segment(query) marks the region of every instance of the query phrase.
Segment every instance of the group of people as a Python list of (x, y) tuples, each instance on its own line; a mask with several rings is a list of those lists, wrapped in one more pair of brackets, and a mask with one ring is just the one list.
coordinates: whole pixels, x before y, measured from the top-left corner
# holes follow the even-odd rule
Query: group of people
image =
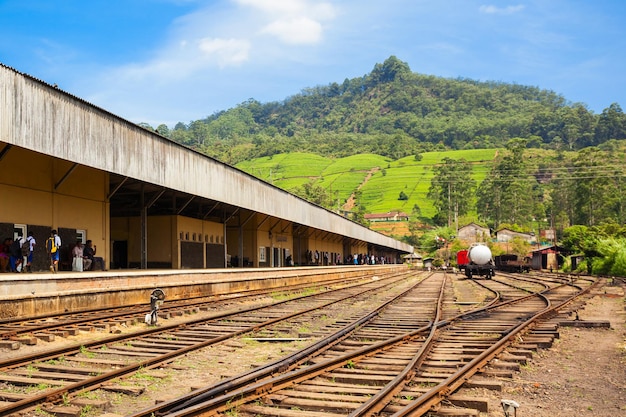
[(336, 265), (341, 264), (341, 254), (333, 252), (331, 253), (327, 252), (321, 252), (317, 250), (313, 251), (307, 249), (305, 253), (305, 258), (309, 265)]
[(377, 257), (373, 255), (365, 254), (353, 254), (355, 255), (350, 255), (346, 257), (345, 262), (346, 264), (351, 263), (355, 265), (369, 265), (391, 263), (384, 256)]
[(29, 232), (26, 238), (18, 235), (16, 239), (8, 237), (4, 239), (2, 246), (0, 246), (0, 272), (32, 272), (31, 266), (33, 258), (33, 254), (36, 242), (32, 232)]
[(73, 271), (83, 271), (90, 270), (98, 264), (101, 270), (105, 270), (105, 267), (103, 258), (95, 256), (97, 248), (93, 244), (92, 240), (87, 240), (84, 245), (83, 245), (81, 240), (77, 240), (76, 244), (72, 250), (73, 259), (72, 266)]
[[(32, 272), (31, 264), (32, 266), (34, 250), (37, 244), (32, 231), (27, 234), (27, 237), (18, 236), (15, 238), (7, 237), (0, 246), (0, 272), (12, 272), (16, 273), (23, 272)], [(97, 249), (91, 240), (87, 240), (83, 246), (82, 240), (78, 240), (71, 252), (72, 260), (72, 270), (79, 271), (91, 270), (98, 265), (101, 270), (105, 270), (104, 258), (95, 256)], [(56, 273), (59, 267), (61, 240), (56, 230), (52, 230), (50, 236), (45, 243), (45, 247), (50, 263), (49, 268), (52, 273)]]

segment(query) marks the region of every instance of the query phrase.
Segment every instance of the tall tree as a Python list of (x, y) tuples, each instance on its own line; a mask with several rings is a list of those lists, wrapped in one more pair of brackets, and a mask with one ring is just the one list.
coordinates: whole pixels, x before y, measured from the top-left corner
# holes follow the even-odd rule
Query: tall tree
[(592, 147), (581, 150), (574, 161), (574, 166), (571, 174), (575, 184), (574, 197), (574, 223), (583, 225), (592, 226), (607, 222), (615, 222), (623, 204), (623, 199), (616, 195), (622, 188), (623, 169), (607, 162), (606, 154), (596, 147)]
[(606, 110), (605, 108), (599, 117), (596, 130), (596, 134), (598, 143), (601, 143), (611, 139), (622, 139), (626, 138), (626, 116), (619, 104), (613, 103)]
[(447, 227), (456, 226), (458, 217), (467, 214), (473, 206), (474, 200), (473, 194), (476, 186), (475, 180), (471, 178), (472, 168), (470, 164), (463, 159), (457, 160), (449, 158), (443, 158), (443, 164), (434, 168), (434, 174), (428, 194), (428, 197), (432, 199), (438, 212), (436, 217), (441, 219), (447, 218)]
[(293, 189), (292, 192), (296, 195), (307, 200), (308, 201), (315, 204), (328, 209), (332, 208), (333, 203), (332, 198), (327, 190), (323, 187), (314, 183), (315, 182), (311, 181)]
[(514, 139), (509, 142), (508, 147), (510, 154), (503, 156), (500, 161), (495, 164), (491, 172), (479, 186), (478, 193), (477, 210), (480, 218), (497, 229), (501, 223), (522, 224), (529, 224), (532, 220), (534, 211), (534, 193), (533, 189), (537, 184), (535, 177), (531, 176), (524, 160), (525, 140)]

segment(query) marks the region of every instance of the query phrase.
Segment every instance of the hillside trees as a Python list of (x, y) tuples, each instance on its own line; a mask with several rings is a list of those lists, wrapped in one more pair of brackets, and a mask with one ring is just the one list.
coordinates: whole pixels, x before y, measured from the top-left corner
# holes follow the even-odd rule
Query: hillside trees
[(592, 226), (608, 222), (624, 223), (624, 206), (625, 200), (623, 196), (624, 186), (624, 171), (622, 167), (609, 163), (605, 153), (595, 147), (580, 150), (574, 162), (574, 170), (572, 174), (575, 188), (574, 195), (574, 215), (573, 224), (580, 224)]
[(531, 224), (535, 211), (534, 202), (541, 199), (534, 194), (534, 189), (537, 184), (536, 179), (531, 175), (523, 157), (525, 145), (525, 141), (517, 139), (509, 143), (510, 154), (505, 155), (495, 163), (491, 172), (478, 188), (477, 193), (478, 198), (477, 205), (477, 211), (480, 219), (490, 224), (494, 228), (498, 228), (501, 223), (522, 224)]
[(473, 207), (474, 202), (473, 195), (475, 187), (475, 181), (471, 177), (472, 167), (466, 160), (455, 160), (446, 157), (442, 160), (443, 164), (434, 168), (434, 175), (428, 193), (428, 197), (432, 199), (437, 210), (435, 220), (438, 224), (442, 224), (447, 218), (447, 226), (452, 227), (456, 222), (459, 216), (467, 214)]
[(622, 139), (626, 137), (626, 116), (623, 112), (619, 104), (613, 102), (608, 108), (604, 109), (600, 116), (599, 116), (595, 133), (596, 139), (596, 143), (602, 143), (611, 139)]
[(621, 228), (610, 225), (602, 227), (589, 227), (582, 225), (576, 225), (566, 228), (563, 233), (562, 245), (567, 249), (573, 253), (583, 253), (585, 260), (579, 267), (579, 272), (582, 268), (583, 272), (610, 275), (626, 276), (626, 240), (615, 231), (619, 232)]
[(400, 80), (404, 80), (408, 78), (412, 75), (410, 68), (407, 63), (403, 62), (394, 56), (390, 56), (383, 64), (375, 64), (374, 68), (370, 74), (368, 81), (374, 86), (381, 83), (386, 83), (395, 81), (396, 79)]
[(241, 147), (246, 158), (298, 150), (332, 157), (374, 152), (395, 159), (421, 151), (440, 149), (472, 149), (502, 147), (512, 138), (526, 138), (530, 146), (576, 150), (589, 146), (601, 144), (609, 140), (626, 138), (626, 116), (616, 102), (597, 116), (580, 103), (570, 105), (561, 95), (534, 87), (490, 81), (482, 82), (464, 78), (450, 79), (414, 73), (405, 62), (392, 55), (382, 63), (377, 63), (369, 74), (322, 86), (309, 87), (281, 102), (261, 103), (253, 99), (246, 100), (234, 108), (216, 113), (202, 120), (193, 121), (187, 124), (179, 123), (169, 132), (160, 126), (158, 131), (178, 142), (224, 161), (241, 159), (240, 154), (231, 151), (235, 147)]
[[(309, 87), (282, 101), (263, 103), (250, 99), (229, 110), (217, 112), (201, 120), (177, 124), (171, 129), (162, 124), (155, 129), (158, 133), (186, 146), (233, 165), (245, 160), (291, 152), (308, 152), (332, 158), (341, 158), (355, 154), (374, 153), (394, 160), (431, 151), (486, 149), (509, 147), (509, 153), (502, 153), (474, 195), (468, 196), (446, 184), (458, 184), (456, 175), (466, 172), (453, 162), (443, 160), (434, 170), (441, 183), (431, 184), (430, 199), (437, 202), (434, 223), (451, 225), (454, 214), (472, 216), (475, 209), (479, 218), (494, 228), (503, 223), (527, 225), (549, 220), (560, 228), (579, 223), (590, 226), (611, 222), (626, 223), (625, 174), (624, 146), (619, 141), (626, 138), (626, 116), (619, 104), (613, 103), (597, 116), (582, 103), (572, 104), (555, 92), (534, 87), (493, 81), (485, 82), (461, 78), (449, 79), (412, 72), (407, 63), (392, 55), (382, 63), (376, 63), (369, 74), (326, 85)], [(526, 156), (529, 148), (539, 148), (557, 151), (541, 161), (539, 170)], [(301, 190), (298, 194), (321, 205), (325, 204), (315, 189)], [(360, 221), (367, 208), (357, 203), (354, 216)], [(421, 206), (430, 213), (431, 205)], [(154, 131), (148, 124), (141, 126)]]
[(333, 203), (332, 198), (328, 191), (324, 187), (315, 184), (311, 181), (304, 184), (293, 189), (292, 192), (296, 195), (308, 201), (328, 209), (332, 209)]

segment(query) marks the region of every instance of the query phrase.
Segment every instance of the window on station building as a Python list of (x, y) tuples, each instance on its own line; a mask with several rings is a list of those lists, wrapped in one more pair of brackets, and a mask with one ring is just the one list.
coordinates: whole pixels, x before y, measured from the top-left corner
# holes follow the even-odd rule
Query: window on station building
[(13, 237), (14, 240), (18, 238), (19, 237), (26, 237), (27, 235), (27, 225), (23, 224), (14, 224)]

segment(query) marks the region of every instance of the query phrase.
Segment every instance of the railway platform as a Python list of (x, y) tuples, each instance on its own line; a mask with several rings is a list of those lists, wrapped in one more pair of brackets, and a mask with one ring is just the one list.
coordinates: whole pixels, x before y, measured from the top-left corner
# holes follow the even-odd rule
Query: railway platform
[(186, 270), (122, 270), (83, 272), (38, 273), (28, 274), (10, 273), (0, 274), (0, 320), (19, 317), (34, 317), (49, 314), (80, 311), (98, 308), (115, 307), (150, 303), (150, 294), (157, 288), (165, 292), (167, 301), (187, 298), (213, 296), (248, 292), (257, 290), (278, 289), (292, 284), (321, 285), (325, 282), (343, 278), (347, 279), (371, 270), (372, 276), (404, 270), (408, 267), (403, 264), (357, 266), (351, 265), (276, 268), (241, 268)]

